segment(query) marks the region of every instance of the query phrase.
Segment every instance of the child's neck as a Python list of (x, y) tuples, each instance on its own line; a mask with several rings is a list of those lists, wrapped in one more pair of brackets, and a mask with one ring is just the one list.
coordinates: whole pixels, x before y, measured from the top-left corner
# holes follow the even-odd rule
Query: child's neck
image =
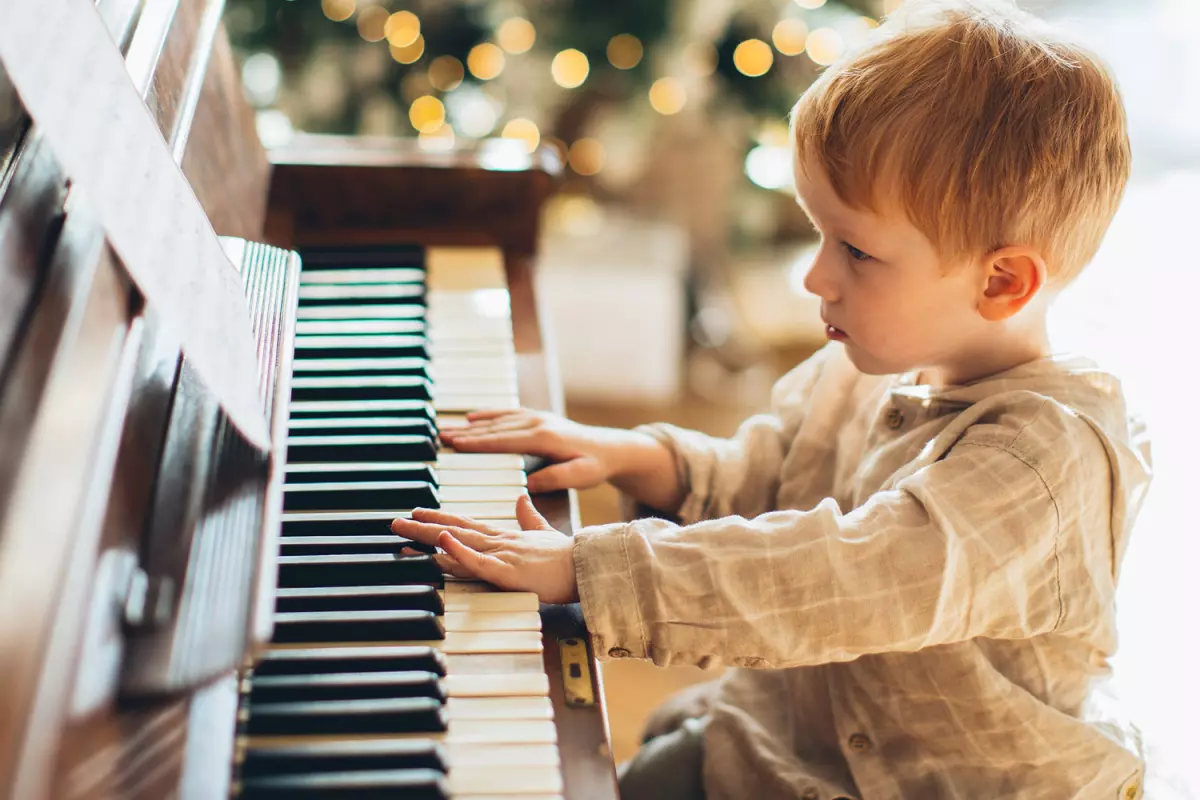
[(1053, 352), (1044, 319), (1042, 319), (1024, 330), (1008, 329), (1000, 338), (984, 339), (973, 347), (969, 346), (954, 354), (953, 360), (945, 364), (923, 367), (917, 377), (917, 384), (927, 383), (934, 388), (966, 384), (1048, 356)]

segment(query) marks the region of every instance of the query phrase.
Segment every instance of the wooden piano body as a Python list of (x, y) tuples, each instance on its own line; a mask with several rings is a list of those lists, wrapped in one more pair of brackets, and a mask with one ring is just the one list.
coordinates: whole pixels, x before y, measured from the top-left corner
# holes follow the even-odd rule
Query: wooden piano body
[[(228, 795), (237, 690), (233, 672), (194, 688), (136, 699), (121, 694), (122, 640), (130, 598), (112, 594), (140, 557), (160, 461), (179, 351), (156, 324), (156, 308), (145, 306), (87, 207), (74, 196), (55, 156), (19, 107), (0, 72), (0, 672), (0, 798), (214, 798)], [(557, 164), (544, 152), (530, 156), (491, 145), (448, 153), (424, 153), (411, 142), (299, 136), (287, 149), (269, 154), (260, 145), (221, 20), (222, 0), (99, 0), (98, 7), (149, 110), (218, 234), (294, 249), (317, 245), (478, 245), (501, 248), (509, 287), (521, 403), (538, 408), (561, 410), (551, 342), (541, 325), (533, 284), (538, 208), (552, 190)], [(595, 706), (573, 708), (564, 701), (559, 638), (587, 640), (577, 607), (543, 607), (544, 654), (557, 723), (566, 798), (616, 798), (597, 670), (589, 652)], [(571, 532), (574, 497), (561, 493), (534, 498), (538, 508), (560, 531)]]

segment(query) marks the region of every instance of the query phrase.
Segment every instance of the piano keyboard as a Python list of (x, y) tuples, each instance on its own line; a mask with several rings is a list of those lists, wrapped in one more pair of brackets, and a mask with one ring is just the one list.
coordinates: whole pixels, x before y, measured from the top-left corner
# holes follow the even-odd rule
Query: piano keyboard
[(268, 652), (242, 676), (235, 792), (243, 798), (452, 798), (456, 800), (560, 800), (563, 784), (536, 595), (497, 591), (485, 583), (444, 578), (430, 555), (401, 555), (405, 541), (390, 533), (390, 521), (418, 507), (440, 508), (515, 529), (515, 500), (526, 491), (523, 461), (520, 456), (442, 452), (437, 429), (462, 423), (466, 412), (483, 407), (517, 407), (516, 365), (507, 290), (499, 250), (376, 248), (368, 250), (306, 252), (301, 274), (274, 636)]

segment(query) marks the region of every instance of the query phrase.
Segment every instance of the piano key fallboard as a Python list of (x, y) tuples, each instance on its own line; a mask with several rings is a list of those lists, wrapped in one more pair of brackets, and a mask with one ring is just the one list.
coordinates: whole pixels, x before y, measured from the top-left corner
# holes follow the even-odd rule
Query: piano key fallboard
[(384, 796), (470, 800), (563, 797), (564, 784), (537, 598), (533, 594), (499, 591), (483, 583), (443, 577), (431, 555), (402, 555), (403, 540), (390, 533), (390, 521), (419, 507), (439, 508), (515, 528), (515, 500), (525, 492), (526, 475), (519, 455), (447, 453), (439, 446), (437, 430), (461, 423), (469, 410), (519, 405), (509, 298), (501, 254), (489, 248), (437, 249), (373, 247), (362, 249), (328, 248), (303, 251), (274, 629), (271, 647), (241, 678), (234, 792), (244, 798)]

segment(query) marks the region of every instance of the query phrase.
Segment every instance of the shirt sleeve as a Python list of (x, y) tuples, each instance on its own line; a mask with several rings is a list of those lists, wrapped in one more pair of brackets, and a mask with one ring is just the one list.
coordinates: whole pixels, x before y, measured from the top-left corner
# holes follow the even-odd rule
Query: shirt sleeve
[[(831, 357), (831, 348), (827, 346), (779, 380), (772, 389), (771, 411), (747, 418), (731, 438), (720, 438), (662, 423), (641, 426), (636, 429), (655, 438), (672, 452), (679, 481), (685, 489), (684, 499), (675, 514), (684, 524), (729, 515), (755, 516), (774, 507), (784, 458), (805, 416), (815, 387)], [(653, 511), (627, 502), (622, 507), (627, 518)]]
[(908, 651), (983, 636), (998, 638), (1028, 637), (1054, 630), (1064, 614), (1060, 576), (1060, 523), (1054, 497), (1039, 472), (1018, 454), (998, 446), (962, 441), (944, 456), (846, 514), (830, 498), (808, 511), (775, 511), (749, 519), (733, 516), (680, 527), (659, 518), (588, 528), (576, 533), (574, 555), (582, 607), (597, 653), (651, 659), (661, 665), (680, 663), (708, 666), (720, 663), (754, 667), (789, 667), (851, 660), (869, 653)]

